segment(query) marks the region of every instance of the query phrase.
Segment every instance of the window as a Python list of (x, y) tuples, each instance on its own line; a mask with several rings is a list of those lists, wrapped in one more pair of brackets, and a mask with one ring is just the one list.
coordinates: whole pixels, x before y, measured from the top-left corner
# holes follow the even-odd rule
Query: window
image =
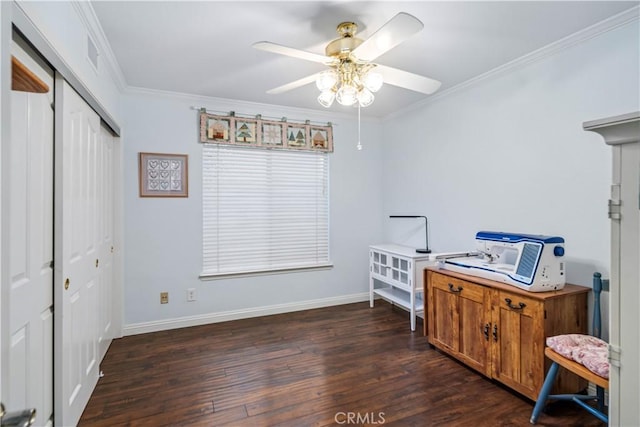
[(226, 275), (329, 266), (328, 181), (328, 153), (279, 150), (255, 149), (204, 144), (203, 149), (203, 271), (201, 277), (212, 277)]

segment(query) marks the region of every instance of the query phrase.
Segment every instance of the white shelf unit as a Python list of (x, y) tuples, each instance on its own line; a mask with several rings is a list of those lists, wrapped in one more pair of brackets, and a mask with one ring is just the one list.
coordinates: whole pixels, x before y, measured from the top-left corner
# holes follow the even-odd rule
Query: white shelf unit
[(640, 322), (640, 288), (638, 284), (640, 280), (640, 201), (640, 110), (628, 114), (591, 121), (583, 123), (583, 129), (601, 134), (606, 143), (612, 147), (612, 174), (611, 197), (608, 208), (611, 222), (611, 260), (609, 306), (609, 359), (610, 363), (609, 390), (609, 426), (640, 426), (640, 407), (637, 402), (640, 391), (640, 343), (638, 329)]
[(424, 318), (423, 287), (423, 269), (430, 265), (435, 265), (437, 254), (429, 254), (417, 253), (415, 248), (393, 244), (379, 244), (370, 246), (369, 250), (370, 260), (370, 307), (374, 308), (374, 300), (377, 296), (403, 308), (410, 312), (411, 326), (411, 331), (415, 331), (417, 316)]

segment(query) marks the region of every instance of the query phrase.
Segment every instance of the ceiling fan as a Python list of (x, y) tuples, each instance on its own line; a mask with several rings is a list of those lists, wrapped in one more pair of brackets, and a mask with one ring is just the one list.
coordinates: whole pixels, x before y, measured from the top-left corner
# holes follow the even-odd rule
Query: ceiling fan
[(433, 79), (372, 62), (377, 58), (424, 28), (423, 23), (415, 17), (401, 11), (365, 40), (356, 37), (357, 25), (353, 22), (342, 22), (336, 27), (340, 37), (328, 43), (325, 49), (325, 56), (265, 41), (253, 43), (254, 48), (326, 65), (328, 69), (272, 89), (266, 93), (279, 94), (315, 82), (320, 92), (318, 102), (325, 107), (330, 107), (335, 99), (342, 105), (358, 105), (365, 108), (374, 101), (374, 93), (385, 83), (425, 94), (431, 94), (439, 88), (442, 83)]

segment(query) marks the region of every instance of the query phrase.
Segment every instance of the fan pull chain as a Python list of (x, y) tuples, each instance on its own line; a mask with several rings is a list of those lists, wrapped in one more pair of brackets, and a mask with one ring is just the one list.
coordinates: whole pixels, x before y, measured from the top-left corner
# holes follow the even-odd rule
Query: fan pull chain
[(359, 103), (358, 104), (358, 135), (357, 150), (362, 150), (361, 137), (361, 113), (360, 111), (361, 107)]

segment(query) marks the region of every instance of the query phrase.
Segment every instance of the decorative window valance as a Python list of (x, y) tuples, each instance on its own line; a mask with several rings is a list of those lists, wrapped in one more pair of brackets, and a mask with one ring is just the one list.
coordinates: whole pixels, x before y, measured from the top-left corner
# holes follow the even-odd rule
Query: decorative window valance
[(250, 147), (252, 148), (296, 150), (323, 152), (333, 152), (332, 126), (329, 122), (326, 126), (314, 125), (308, 120), (303, 123), (288, 122), (286, 118), (279, 120), (265, 120), (259, 115), (253, 118), (236, 117), (233, 112), (226, 116), (214, 115), (201, 110), (200, 115), (200, 142)]

